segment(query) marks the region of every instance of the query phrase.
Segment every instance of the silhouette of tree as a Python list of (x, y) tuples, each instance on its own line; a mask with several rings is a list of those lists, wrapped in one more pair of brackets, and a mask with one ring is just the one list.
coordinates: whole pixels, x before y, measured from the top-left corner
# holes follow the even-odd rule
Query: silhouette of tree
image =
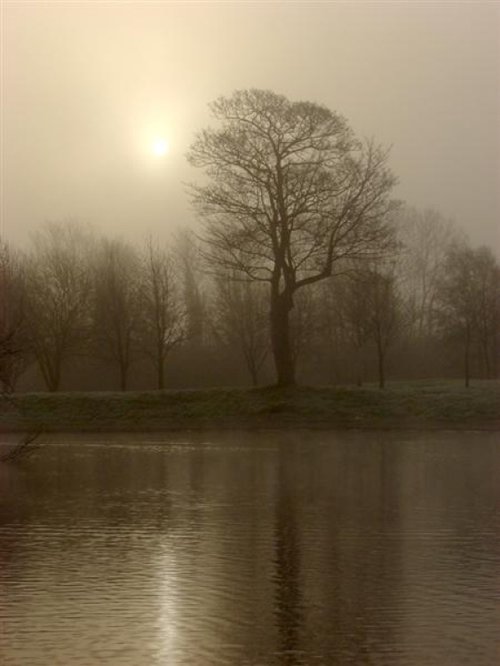
[(464, 377), (466, 387), (470, 385), (471, 369), (471, 358), (474, 345), (478, 346), (488, 376), (495, 376), (498, 349), (498, 328), (500, 320), (500, 268), (491, 251), (485, 247), (473, 249), (463, 243), (454, 245), (448, 253), (445, 264), (445, 271), (440, 284), (439, 297), (439, 315), (444, 334), (459, 339), (463, 347)]
[(30, 356), (27, 332), (28, 321), (26, 315), (26, 291), (25, 274), (22, 263), (18, 254), (13, 252), (6, 243), (0, 240), (0, 387), (5, 393), (14, 390), (17, 379), (26, 367)]
[(206, 184), (193, 186), (193, 203), (206, 224), (206, 257), (215, 272), (233, 271), (240, 280), (263, 281), (270, 284), (270, 317), (271, 343), (277, 374), (277, 383), (283, 386), (295, 384), (295, 368), (290, 330), (290, 315), (297, 290), (329, 277), (340, 259), (370, 256), (384, 249), (391, 237), (387, 216), (394, 204), (388, 196), (396, 180), (387, 168), (387, 152), (374, 144), (357, 140), (344, 119), (326, 108), (309, 102), (292, 102), (283, 96), (264, 90), (236, 91), (230, 98), (220, 98), (210, 106), (221, 127), (204, 129), (194, 141), (188, 156), (191, 164), (205, 170), (209, 180)]
[(34, 251), (28, 256), (26, 269), (27, 281), (27, 316), (30, 323), (28, 330), (29, 343), (34, 354), (47, 387), (51, 391), (57, 391), (60, 386), (63, 368), (70, 356), (81, 351), (88, 337), (89, 320), (88, 311), (92, 289), (92, 283), (89, 265), (91, 238), (84, 228), (77, 224), (51, 223), (36, 235)]
[(215, 311), (215, 325), (216, 335), (229, 345), (234, 344), (239, 350), (243, 357), (254, 386), (259, 384), (259, 372), (268, 355), (269, 345), (268, 313), (267, 302), (261, 285), (235, 281), (223, 278), (219, 278), (216, 282)]
[(119, 372), (120, 390), (127, 390), (129, 372), (137, 347), (139, 308), (139, 259), (137, 254), (131, 247), (120, 241), (103, 239), (97, 257), (95, 272), (93, 326), (93, 335), (97, 355), (115, 364)]
[(147, 244), (142, 260), (140, 284), (140, 297), (139, 340), (142, 351), (153, 361), (157, 374), (157, 389), (164, 389), (165, 363), (169, 352), (185, 338), (185, 329), (186, 319), (184, 306), (181, 301), (173, 263), (171, 257), (150, 239)]

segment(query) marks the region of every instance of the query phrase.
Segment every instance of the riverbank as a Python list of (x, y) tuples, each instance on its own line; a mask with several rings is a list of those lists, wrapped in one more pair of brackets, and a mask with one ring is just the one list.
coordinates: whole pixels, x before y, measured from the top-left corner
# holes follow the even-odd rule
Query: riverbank
[(393, 429), (469, 429), (500, 430), (500, 381), (478, 382), (467, 390), (457, 382), (422, 381), (410, 383), (393, 383), (383, 390), (373, 387), (299, 387), (287, 390), (270, 387), (253, 389), (223, 388), (200, 390), (176, 390), (137, 392), (81, 392), (15, 394), (9, 404), (5, 403), (0, 407), (0, 430), (7, 431), (35, 430), (48, 432), (81, 431), (156, 431), (217, 428), (267, 429), (272, 428)]

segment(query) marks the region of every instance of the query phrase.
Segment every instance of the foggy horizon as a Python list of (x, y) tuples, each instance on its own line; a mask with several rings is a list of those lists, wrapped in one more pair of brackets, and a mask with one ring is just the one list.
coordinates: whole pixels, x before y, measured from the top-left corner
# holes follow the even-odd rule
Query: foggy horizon
[[(195, 224), (184, 183), (199, 178), (184, 158), (198, 131), (211, 123), (208, 104), (216, 98), (244, 88), (270, 89), (290, 99), (320, 103), (345, 117), (357, 136), (368, 136), (391, 149), (389, 164), (399, 182), (393, 194), (411, 206), (436, 209), (464, 230), (474, 245), (487, 244), (499, 254), (500, 173), (499, 6), (491, 3), (319, 4), (161, 4), (127, 3), (72, 4), (3, 2), (1, 10), (2, 180), (1, 233), (8, 242), (23, 243), (46, 221), (73, 218), (92, 225), (105, 233), (135, 240), (149, 232), (164, 240), (172, 229)], [(168, 141), (168, 153), (158, 155), (153, 143), (158, 137)]]

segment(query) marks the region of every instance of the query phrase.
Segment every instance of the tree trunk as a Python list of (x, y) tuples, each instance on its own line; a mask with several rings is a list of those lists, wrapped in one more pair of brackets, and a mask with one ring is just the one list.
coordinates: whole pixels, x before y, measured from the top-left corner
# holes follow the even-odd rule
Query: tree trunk
[(285, 293), (272, 297), (271, 304), (271, 344), (277, 376), (277, 385), (281, 387), (294, 386), (296, 382), (295, 379), (295, 365), (291, 346), (289, 314), (293, 306), (293, 301), (290, 295)]

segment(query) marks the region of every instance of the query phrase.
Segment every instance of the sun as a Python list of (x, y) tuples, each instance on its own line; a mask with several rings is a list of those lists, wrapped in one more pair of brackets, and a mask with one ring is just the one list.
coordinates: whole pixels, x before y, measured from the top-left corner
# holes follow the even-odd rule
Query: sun
[(169, 143), (165, 138), (161, 137), (156, 137), (152, 142), (151, 146), (151, 150), (153, 154), (159, 157), (165, 156), (169, 150)]

